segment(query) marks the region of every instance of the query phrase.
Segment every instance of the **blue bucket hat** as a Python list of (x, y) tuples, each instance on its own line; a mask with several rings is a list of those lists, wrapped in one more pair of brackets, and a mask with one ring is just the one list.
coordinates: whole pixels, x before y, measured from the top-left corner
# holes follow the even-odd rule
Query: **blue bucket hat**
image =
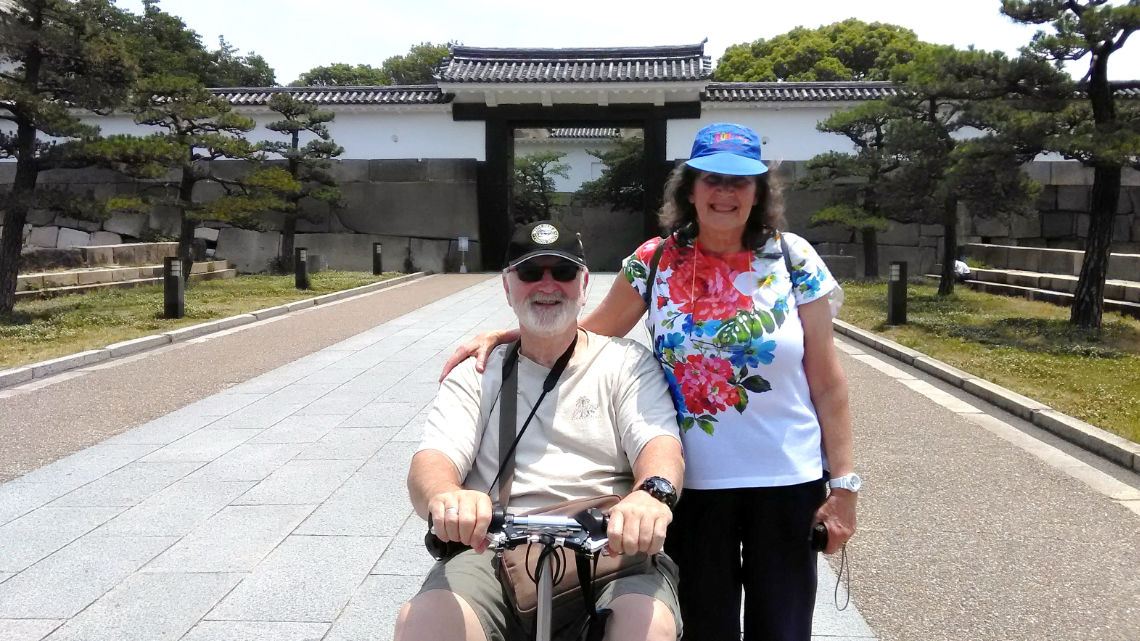
[(697, 133), (687, 165), (697, 170), (728, 175), (759, 175), (767, 172), (768, 168), (761, 160), (761, 142), (756, 132), (749, 128), (739, 125), (727, 123), (717, 123), (706, 126)]

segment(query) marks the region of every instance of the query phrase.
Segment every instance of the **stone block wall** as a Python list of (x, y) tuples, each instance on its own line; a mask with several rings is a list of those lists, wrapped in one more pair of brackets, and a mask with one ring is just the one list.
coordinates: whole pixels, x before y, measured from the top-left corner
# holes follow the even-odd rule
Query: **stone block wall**
[[(1093, 177), (1092, 170), (1073, 162), (1038, 162), (1025, 167), (1028, 174), (1043, 185), (1038, 203), (1039, 216), (1010, 216), (987, 218), (971, 215), (964, 207), (960, 213), (957, 234), (959, 245), (974, 243), (1083, 250), (1088, 231), (1090, 202)], [(906, 260), (911, 274), (930, 273), (941, 261), (942, 226), (894, 223), (891, 229), (878, 235), (880, 275), (884, 275), (891, 261)], [(790, 189), (784, 197), (789, 229), (807, 238), (823, 253), (855, 256), (857, 274), (863, 274), (863, 254), (857, 233), (832, 225), (813, 227), (807, 221), (826, 202), (827, 192), (816, 192), (810, 196)], [(1112, 252), (1120, 253), (1140, 253), (1140, 172), (1125, 168), (1117, 214), (1114, 219)], [(797, 162), (791, 172), (798, 177), (802, 163)]]
[[(307, 203), (306, 218), (298, 222), (298, 234), (326, 259), (329, 268), (370, 268), (372, 240), (384, 243), (385, 268), (403, 269), (408, 262), (415, 268), (441, 272), (459, 267), (455, 238), (466, 235), (472, 242), (466, 265), (470, 271), (481, 270), (475, 159), (405, 159), (401, 160), (345, 160), (336, 164), (334, 173), (341, 182), (346, 206), (332, 211), (320, 203)], [(1020, 246), (1081, 249), (1087, 236), (1092, 172), (1072, 162), (1043, 163), (1028, 165), (1027, 172), (1044, 185), (1039, 201), (1040, 215), (986, 219), (961, 210), (957, 232), (959, 243), (982, 242)], [(117, 214), (102, 223), (74, 220), (41, 211), (31, 212), (25, 233), (27, 246), (48, 247), (111, 244), (178, 235), (178, 213), (160, 209), (147, 214)], [(597, 270), (613, 270), (645, 237), (641, 215), (584, 207), (572, 202), (558, 209), (557, 218), (582, 231), (591, 265)], [(813, 242), (821, 254), (854, 258), (856, 274), (863, 273), (863, 254), (857, 232), (835, 225), (809, 226), (809, 217), (827, 203), (827, 192), (786, 189), (784, 198), (788, 228)], [(942, 226), (897, 223), (879, 236), (879, 265), (883, 274), (892, 260), (907, 260), (912, 274), (930, 272), (941, 260)], [(246, 271), (263, 271), (275, 255), (279, 240), (278, 232), (246, 233), (219, 222), (206, 221), (195, 236)], [(141, 184), (104, 170), (58, 170), (40, 176), (45, 184), (62, 185), (93, 197), (137, 193)], [(1125, 169), (1119, 210), (1115, 220), (1113, 252), (1140, 253), (1140, 173)], [(775, 171), (788, 185), (806, 173), (802, 162), (785, 162)], [(204, 202), (218, 191), (203, 185), (194, 196)], [(221, 162), (218, 170), (236, 176), (240, 164)], [(0, 185), (12, 180), (5, 163), (0, 163)]]
[[(442, 272), (446, 266), (460, 265), (454, 239), (466, 235), (472, 242), (467, 261), (468, 270), (480, 270), (475, 159), (411, 159), (407, 160), (346, 160), (335, 164), (333, 173), (341, 182), (344, 208), (332, 210), (322, 203), (303, 202), (305, 217), (298, 222), (299, 235), (310, 235), (309, 244), (330, 246), (324, 253), (331, 268), (371, 269), (371, 238), (381, 239), (392, 253), (385, 266), (403, 270), (409, 250), (415, 266)], [(31, 212), (24, 240), (27, 247), (54, 248), (119, 244), (144, 239), (175, 239), (179, 232), (178, 212), (170, 208), (159, 208), (149, 213), (119, 213), (102, 222), (74, 220), (45, 211)], [(251, 240), (258, 232), (242, 233), (221, 221), (205, 221), (194, 235), (212, 248), (222, 244), (221, 231), (230, 230), (228, 256), (243, 271), (263, 271), (275, 255), (280, 235), (275, 231), (265, 232), (262, 239)], [(105, 170), (60, 170), (41, 173), (41, 182), (97, 198), (137, 193), (147, 184)], [(244, 162), (218, 161), (214, 171), (230, 178), (244, 171)], [(201, 182), (194, 194), (196, 201), (207, 202), (221, 194), (217, 186)], [(7, 163), (0, 163), (0, 185), (13, 179), (2, 171)], [(367, 246), (368, 254), (356, 259), (356, 245)], [(266, 217), (270, 227), (280, 226), (280, 217)]]

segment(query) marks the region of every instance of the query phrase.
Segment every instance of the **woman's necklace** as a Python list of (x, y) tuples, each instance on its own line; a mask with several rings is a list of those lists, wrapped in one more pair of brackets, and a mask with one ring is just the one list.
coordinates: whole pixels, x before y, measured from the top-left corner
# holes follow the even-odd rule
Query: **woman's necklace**
[[(699, 238), (694, 238), (692, 246), (693, 252), (693, 266), (690, 287), (690, 299), (692, 303), (691, 323), (686, 333), (691, 343), (692, 340), (692, 329), (698, 321), (697, 313), (698, 293), (696, 286), (696, 276), (699, 266), (700, 255)], [(729, 268), (729, 275), (733, 274), (733, 267), (732, 263), (735, 255), (742, 254), (746, 262), (745, 269), (738, 273), (744, 273), (752, 270), (753, 252), (746, 247), (742, 252), (730, 252), (726, 254), (717, 254)]]

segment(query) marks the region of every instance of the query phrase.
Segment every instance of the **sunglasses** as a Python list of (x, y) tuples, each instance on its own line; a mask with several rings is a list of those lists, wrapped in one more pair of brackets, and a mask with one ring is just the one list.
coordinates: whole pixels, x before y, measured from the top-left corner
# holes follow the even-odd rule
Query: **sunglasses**
[(741, 176), (710, 173), (702, 176), (700, 179), (705, 185), (711, 188), (716, 188), (722, 186), (732, 189), (741, 189), (746, 187), (754, 182), (754, 176)]
[(549, 270), (553, 279), (560, 282), (571, 282), (577, 277), (580, 266), (570, 261), (560, 261), (552, 265), (540, 265), (529, 260), (512, 268), (521, 282), (536, 282), (541, 280), (545, 272)]

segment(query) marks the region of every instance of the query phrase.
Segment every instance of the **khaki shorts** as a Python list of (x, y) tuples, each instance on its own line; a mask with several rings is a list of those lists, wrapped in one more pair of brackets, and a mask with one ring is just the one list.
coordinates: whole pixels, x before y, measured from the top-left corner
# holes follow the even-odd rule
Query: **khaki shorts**
[[(489, 641), (514, 641), (530, 638), (529, 633), (506, 598), (493, 566), (494, 553), (489, 551), (481, 555), (467, 549), (448, 560), (437, 562), (430, 571), (420, 591), (448, 590), (463, 598), (475, 612)], [(653, 597), (668, 607), (673, 615), (679, 640), (682, 630), (680, 612), (677, 596), (677, 569), (672, 560), (663, 553), (657, 556), (648, 572), (614, 580), (602, 588), (596, 599), (598, 609), (608, 607), (618, 597), (625, 594), (641, 594)], [(581, 615), (572, 620), (552, 620), (555, 641), (571, 641), (576, 639), (587, 618), (583, 606)]]

